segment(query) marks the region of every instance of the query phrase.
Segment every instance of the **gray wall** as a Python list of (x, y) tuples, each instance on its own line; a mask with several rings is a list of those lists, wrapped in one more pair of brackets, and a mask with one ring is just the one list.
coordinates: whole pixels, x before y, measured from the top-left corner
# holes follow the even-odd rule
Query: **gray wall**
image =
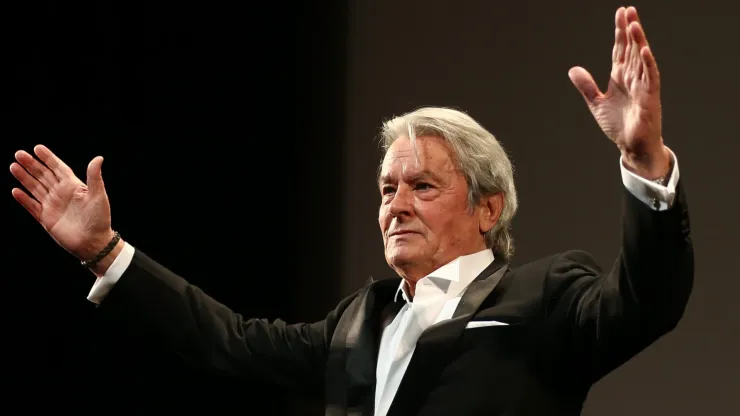
[[(370, 277), (390, 277), (392, 272), (384, 262), (381, 238), (376, 219), (379, 199), (374, 177), (380, 156), (376, 135), (383, 120), (423, 105), (453, 106), (466, 110), (498, 137), (513, 157), (521, 206), (513, 228), (518, 248), (515, 264), (574, 247), (590, 251), (608, 270), (618, 250), (620, 225), (620, 176), (617, 150), (603, 135), (566, 74), (571, 65), (585, 66), (603, 88), (608, 78), (613, 40), (614, 11), (622, 4), (607, 2), (384, 1), (354, 2), (350, 22), (346, 141), (345, 145), (343, 295), (355, 289)], [(586, 415), (693, 415), (707, 411), (712, 414), (737, 414), (739, 410), (740, 316), (736, 302), (740, 288), (740, 269), (734, 257), (740, 245), (738, 230), (737, 162), (740, 151), (737, 134), (738, 98), (737, 11), (705, 2), (681, 6), (675, 1), (653, 1), (636, 4), (662, 74), (665, 141), (676, 152), (689, 200), (696, 254), (696, 285), (685, 318), (677, 329), (596, 385), (586, 405)]]

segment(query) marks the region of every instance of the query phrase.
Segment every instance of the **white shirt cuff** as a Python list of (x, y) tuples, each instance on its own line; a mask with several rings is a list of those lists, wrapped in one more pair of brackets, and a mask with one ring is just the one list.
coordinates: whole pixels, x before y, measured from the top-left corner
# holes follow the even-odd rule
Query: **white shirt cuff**
[(93, 303), (100, 304), (123, 274), (130, 264), (133, 258), (135, 251), (134, 247), (125, 242), (124, 243), (124, 247), (103, 276), (97, 279), (88, 295), (87, 299)]
[(673, 166), (670, 178), (665, 186), (660, 185), (647, 179), (641, 177), (628, 170), (623, 163), (622, 156), (619, 160), (623, 183), (626, 188), (637, 198), (653, 209), (659, 211), (667, 210), (673, 206), (676, 194), (676, 188), (679, 178), (679, 170), (677, 158), (673, 152), (669, 148), (673, 162)]

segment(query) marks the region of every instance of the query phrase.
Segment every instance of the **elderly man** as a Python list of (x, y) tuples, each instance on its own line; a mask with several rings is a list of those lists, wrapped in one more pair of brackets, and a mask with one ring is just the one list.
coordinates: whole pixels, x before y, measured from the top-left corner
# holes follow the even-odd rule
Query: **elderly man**
[(23, 150), (10, 170), (33, 197), (16, 188), (12, 193), (60, 245), (77, 257), (99, 277), (88, 298), (100, 305), (100, 311), (158, 335), (175, 350), (205, 365), (236, 374), (257, 374), (280, 386), (309, 390), (322, 385), (327, 415), (478, 415), (578, 415), (591, 385), (678, 325), (693, 285), (693, 256), (686, 204), (679, 180), (677, 157), (662, 143), (659, 72), (634, 8), (617, 10), (612, 74), (608, 90), (603, 94), (585, 69), (575, 67), (568, 73), (604, 132), (618, 146), (624, 187), (623, 245), (612, 271), (603, 275), (587, 252), (569, 251), (515, 268), (508, 266), (513, 249), (509, 226), (518, 206), (510, 162), (496, 139), (465, 113), (442, 108), (423, 108), (386, 122), (383, 132), (384, 156), (378, 179), (381, 201), (378, 218), (388, 264), (401, 277), (374, 282), (345, 299), (320, 322), (290, 325), (281, 321), (245, 320), (124, 241), (111, 229), (110, 208), (102, 180), (100, 156), (89, 163), (87, 185), (43, 145), (33, 149), (40, 162)]

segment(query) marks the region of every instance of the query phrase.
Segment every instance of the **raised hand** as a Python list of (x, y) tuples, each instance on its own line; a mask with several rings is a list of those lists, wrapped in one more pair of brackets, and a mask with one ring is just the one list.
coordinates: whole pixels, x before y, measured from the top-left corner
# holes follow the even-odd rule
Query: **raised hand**
[(98, 156), (91, 161), (87, 170), (87, 184), (83, 183), (68, 166), (43, 145), (39, 145), (34, 148), (34, 152), (40, 161), (25, 151), (18, 151), (15, 156), (18, 163), (12, 163), (10, 169), (12, 173), (32, 196), (18, 188), (12, 189), (12, 195), (43, 227), (59, 245), (80, 259), (85, 260), (91, 259), (110, 242), (114, 234), (111, 228), (110, 206), (101, 175), (102, 157)]
[(570, 79), (583, 96), (596, 121), (610, 140), (616, 144), (622, 153), (625, 164), (636, 173), (649, 179), (654, 179), (665, 176), (670, 169), (670, 152), (663, 144), (660, 93), (660, 78), (657, 65), (634, 7), (622, 8), (617, 9), (615, 20), (615, 42), (612, 53), (612, 69), (607, 91), (602, 93), (590, 74), (582, 67), (574, 67), (569, 72)]

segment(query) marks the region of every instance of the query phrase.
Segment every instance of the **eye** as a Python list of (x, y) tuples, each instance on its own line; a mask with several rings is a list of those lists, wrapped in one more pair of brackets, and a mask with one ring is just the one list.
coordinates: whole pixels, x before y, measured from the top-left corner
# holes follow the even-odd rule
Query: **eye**
[(395, 191), (395, 189), (393, 186), (385, 185), (387, 186), (383, 186), (381, 192), (384, 195), (386, 195)]
[(434, 187), (430, 184), (425, 182), (420, 182), (415, 185), (415, 189), (418, 190), (426, 190), (431, 189)]

